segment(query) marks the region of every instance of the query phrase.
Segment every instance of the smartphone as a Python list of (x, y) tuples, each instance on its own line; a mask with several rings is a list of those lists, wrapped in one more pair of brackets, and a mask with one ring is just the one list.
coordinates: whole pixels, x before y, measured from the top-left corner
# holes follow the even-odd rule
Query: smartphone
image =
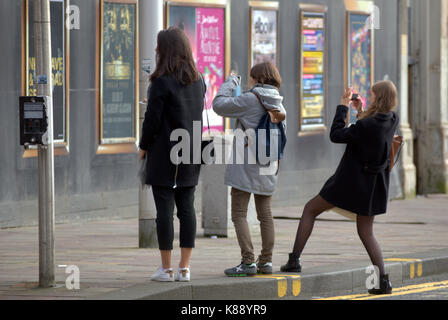
[(352, 98), (351, 99), (352, 101), (356, 101), (359, 97), (359, 94), (354, 94), (356, 93), (352, 94)]

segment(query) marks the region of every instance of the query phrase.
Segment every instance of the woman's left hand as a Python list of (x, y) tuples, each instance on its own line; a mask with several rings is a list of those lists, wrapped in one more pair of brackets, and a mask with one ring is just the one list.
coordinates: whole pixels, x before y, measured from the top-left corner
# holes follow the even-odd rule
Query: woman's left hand
[(352, 94), (353, 92), (352, 88), (348, 88), (346, 89), (345, 89), (344, 93), (341, 99), (341, 105), (344, 105), (348, 107), (351, 101)]
[(146, 151), (145, 150), (141, 150), (140, 148), (139, 159), (139, 160), (143, 160), (146, 154)]

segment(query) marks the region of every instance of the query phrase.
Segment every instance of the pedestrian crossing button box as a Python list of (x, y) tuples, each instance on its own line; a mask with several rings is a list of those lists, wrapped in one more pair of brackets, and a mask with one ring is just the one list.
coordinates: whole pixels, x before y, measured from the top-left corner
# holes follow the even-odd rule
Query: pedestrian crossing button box
[(50, 101), (47, 97), (41, 96), (19, 96), (20, 112), (20, 145), (26, 146), (31, 145), (48, 145), (48, 112), (47, 112), (49, 105), (48, 101)]

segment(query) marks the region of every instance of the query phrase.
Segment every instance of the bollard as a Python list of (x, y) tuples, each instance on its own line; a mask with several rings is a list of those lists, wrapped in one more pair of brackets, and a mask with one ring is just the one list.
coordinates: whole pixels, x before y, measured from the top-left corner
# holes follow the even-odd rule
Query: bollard
[(140, 183), (139, 186), (139, 248), (158, 248), (158, 244), (156, 226), (156, 210), (150, 186), (143, 187)]
[[(234, 238), (236, 235), (231, 217), (231, 187), (224, 184), (225, 178), (226, 164), (211, 164), (201, 167), (202, 189), (202, 224), (204, 231), (204, 236), (213, 236)], [(256, 235), (260, 234), (260, 229), (256, 214), (254, 198), (252, 194), (248, 208), (247, 219), (250, 231), (252, 235)], [(221, 136), (214, 136), (215, 148), (219, 145), (225, 145), (222, 141), (228, 139), (232, 141), (233, 135)], [(231, 143), (226, 145), (230, 146)]]

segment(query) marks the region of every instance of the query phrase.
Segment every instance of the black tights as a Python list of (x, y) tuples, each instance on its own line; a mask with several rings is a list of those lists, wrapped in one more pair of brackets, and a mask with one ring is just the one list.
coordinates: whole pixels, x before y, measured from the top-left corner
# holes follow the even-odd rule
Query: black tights
[(194, 248), (195, 244), (196, 228), (196, 218), (194, 204), (194, 197), (195, 187), (179, 187), (175, 189), (168, 187), (152, 186), (153, 195), (157, 212), (156, 224), (159, 247), (160, 250), (173, 250), (174, 231), (173, 220), (174, 207), (176, 204), (177, 213), (180, 223), (179, 239), (181, 248)]
[[(306, 243), (312, 232), (315, 220), (320, 214), (334, 207), (334, 206), (318, 195), (307, 203), (304, 208), (302, 216), (298, 228), (294, 245), (293, 252), (295, 255), (300, 256), (304, 248)], [(381, 249), (373, 234), (373, 227), (374, 217), (364, 216), (357, 215), (357, 232), (368, 254), (373, 265), (377, 266), (381, 275), (385, 274), (383, 258)]]

